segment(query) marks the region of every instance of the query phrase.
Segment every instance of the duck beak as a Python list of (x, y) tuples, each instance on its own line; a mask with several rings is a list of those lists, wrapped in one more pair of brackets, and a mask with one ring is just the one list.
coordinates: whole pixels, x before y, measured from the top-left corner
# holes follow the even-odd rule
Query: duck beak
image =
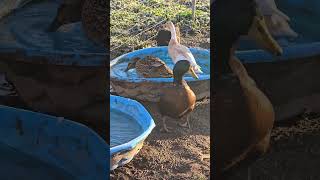
[(257, 13), (257, 16), (254, 17), (253, 23), (249, 31), (248, 36), (257, 42), (257, 44), (272, 54), (278, 56), (282, 55), (283, 51), (279, 44), (277, 43), (271, 35), (267, 28), (266, 23), (263, 16), (258, 9), (256, 9)]
[(198, 79), (199, 79), (198, 75), (197, 75), (192, 67), (191, 69), (190, 67), (189, 72), (192, 76), (193, 78)]

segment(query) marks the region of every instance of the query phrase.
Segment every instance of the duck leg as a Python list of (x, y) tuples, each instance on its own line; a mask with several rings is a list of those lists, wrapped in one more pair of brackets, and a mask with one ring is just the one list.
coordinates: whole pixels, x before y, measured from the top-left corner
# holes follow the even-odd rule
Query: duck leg
[(171, 128), (168, 128), (166, 123), (167, 117), (168, 116), (163, 116), (162, 121), (163, 119), (163, 128), (160, 129), (161, 133), (162, 132), (164, 131), (168, 133), (169, 132), (171, 132), (171, 130), (168, 130)]
[(189, 114), (184, 117), (186, 117), (186, 121), (182, 123), (180, 123), (178, 124), (182, 127), (186, 127), (184, 128), (188, 127), (190, 130), (191, 128), (189, 120), (190, 115)]

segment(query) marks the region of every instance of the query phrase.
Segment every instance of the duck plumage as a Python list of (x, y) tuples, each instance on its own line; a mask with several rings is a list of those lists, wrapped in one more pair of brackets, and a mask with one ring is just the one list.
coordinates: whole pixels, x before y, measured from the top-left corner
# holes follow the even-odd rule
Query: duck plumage
[[(213, 87), (215, 93), (213, 109), (213, 140), (215, 159), (215, 168), (214, 179), (224, 179), (232, 170), (242, 166), (247, 166), (268, 150), (271, 131), (274, 121), (274, 110), (272, 104), (262, 91), (257, 86), (254, 80), (248, 74), (245, 68), (239, 60), (235, 57), (236, 43), (241, 36), (254, 33), (253, 37), (266, 44), (261, 46), (276, 54), (282, 52), (282, 49), (270, 35), (263, 21), (264, 20), (260, 13), (254, 0), (246, 0), (240, 2), (236, 0), (216, 0), (213, 11), (216, 12), (214, 22), (215, 26), (214, 33), (215, 44), (214, 51), (214, 71), (215, 71)], [(221, 69), (226, 67), (230, 70)]]
[(171, 38), (169, 42), (168, 49), (169, 56), (170, 56), (174, 64), (181, 60), (185, 60), (189, 61), (191, 65), (194, 72), (197, 73), (203, 73), (200, 66), (197, 63), (191, 51), (185, 46), (180, 44), (177, 39), (177, 36), (175, 27), (173, 23), (169, 21), (165, 25), (165, 27), (169, 29), (171, 33)]
[(274, 121), (274, 110), (272, 105), (268, 98), (259, 89), (252, 78), (248, 76), (240, 61), (233, 59), (230, 63), (232, 70), (236, 75), (224, 79), (220, 79), (220, 82), (216, 81), (216, 86), (220, 86), (214, 90), (216, 93), (213, 111), (214, 120), (213, 139), (215, 158), (215, 168), (216, 176), (218, 179), (230, 174), (239, 167), (248, 166), (267, 151), (269, 147), (270, 136)]
[(185, 60), (181, 60), (176, 63), (173, 70), (174, 78), (174, 82), (169, 86), (162, 89), (161, 90), (160, 100), (158, 104), (160, 112), (163, 117), (163, 126), (165, 131), (170, 132), (166, 125), (166, 119), (169, 117), (177, 119), (181, 119), (186, 118), (186, 124), (179, 124), (183, 126), (188, 125), (190, 128), (189, 119), (189, 113), (193, 111), (195, 107), (196, 96), (187, 83), (183, 78), (184, 74), (188, 72), (191, 67), (190, 62)]
[(136, 57), (132, 59), (132, 62), (129, 62), (128, 65), (127, 69), (124, 71), (128, 71), (130, 69), (135, 68), (138, 74), (143, 77), (148, 78), (161, 78), (159, 77), (168, 78), (173, 77), (173, 73), (171, 69), (160, 59), (156, 57), (152, 56), (145, 56), (143, 59)]

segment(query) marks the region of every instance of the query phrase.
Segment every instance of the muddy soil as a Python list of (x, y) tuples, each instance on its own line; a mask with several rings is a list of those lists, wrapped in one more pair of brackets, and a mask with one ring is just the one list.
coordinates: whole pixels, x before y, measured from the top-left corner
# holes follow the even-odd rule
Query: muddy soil
[(111, 179), (182, 179), (195, 179), (199, 180), (204, 179), (210, 179), (210, 159), (205, 159), (201, 160), (201, 155), (210, 153), (210, 99), (207, 99), (197, 102), (197, 106), (191, 115), (190, 120), (191, 129), (181, 127), (177, 125), (177, 121), (173, 119), (166, 124), (174, 130), (168, 134), (160, 131), (162, 127), (162, 121), (157, 108), (156, 104), (150, 103), (142, 102), (151, 114), (154, 119), (156, 124), (155, 128), (145, 142), (145, 144), (141, 150), (131, 162), (124, 166), (112, 171), (110, 175)]

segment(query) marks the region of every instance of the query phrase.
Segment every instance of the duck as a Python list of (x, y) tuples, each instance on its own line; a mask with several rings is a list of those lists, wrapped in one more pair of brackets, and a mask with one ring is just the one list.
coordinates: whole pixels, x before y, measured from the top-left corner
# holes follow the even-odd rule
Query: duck
[(174, 64), (181, 60), (185, 60), (189, 61), (191, 65), (194, 72), (199, 73), (203, 73), (200, 66), (197, 63), (191, 51), (185, 46), (180, 44), (177, 39), (176, 29), (174, 25), (171, 21), (168, 21), (163, 27), (170, 30), (171, 34), (171, 37), (168, 46), (168, 51), (169, 55), (172, 60)]
[(148, 78), (161, 78), (159, 77), (166, 78), (171, 78), (173, 77), (173, 73), (171, 69), (160, 59), (156, 57), (152, 56), (146, 56), (142, 59), (139, 57), (137, 57), (133, 58), (131, 62), (129, 62), (127, 68), (125, 69), (125, 73), (126, 72), (131, 69), (135, 68), (138, 74), (143, 77)]
[[(167, 132), (171, 132), (170, 128), (166, 124), (167, 119), (170, 118), (178, 119), (182, 122), (179, 123), (180, 126), (190, 128), (189, 117), (191, 112), (194, 110), (196, 101), (196, 96), (183, 77), (187, 72), (192, 71), (192, 67), (190, 62), (186, 60), (180, 60), (174, 65), (173, 72), (173, 83), (161, 89), (160, 95), (160, 99), (158, 103), (159, 111), (162, 117), (163, 127), (161, 130)], [(196, 80), (199, 77), (193, 72), (193, 76)], [(185, 120), (185, 122), (182, 121)]]
[(293, 30), (290, 26), (289, 24), (290, 18), (284, 13), (278, 9), (275, 0), (256, 0), (257, 5), (261, 11), (261, 12), (264, 16), (266, 23), (267, 27), (271, 34), (272, 35), (276, 37), (281, 37), (296, 38), (299, 34)]
[(57, 30), (61, 26), (65, 24), (73, 23), (81, 21), (84, 30), (88, 38), (98, 45), (103, 45), (101, 46), (107, 47), (108, 40), (106, 34), (108, 34), (107, 30), (109, 29), (107, 21), (108, 17), (107, 16), (107, 5), (108, 7), (107, 1), (101, 0), (64, 0), (58, 8), (57, 13), (55, 17), (47, 29), (47, 32), (53, 32)]
[(252, 77), (250, 76), (241, 62), (235, 55), (235, 51), (237, 48), (237, 43), (241, 36), (249, 35), (261, 45), (268, 52), (275, 55), (282, 55), (282, 49), (270, 34), (265, 24), (264, 18), (257, 5), (253, 0), (244, 0), (240, 2), (236, 0), (216, 0), (213, 5), (213, 12), (215, 12), (215, 18), (213, 21), (215, 42), (214, 51), (214, 65), (213, 88), (214, 94), (212, 130), (213, 136), (212, 150), (215, 158), (214, 175), (214, 179), (225, 179), (231, 176), (234, 172), (240, 168), (248, 168), (248, 176), (250, 176), (250, 165), (258, 158), (262, 156), (268, 151), (270, 144), (270, 136), (274, 123), (275, 115), (273, 106), (269, 99), (259, 88)]

